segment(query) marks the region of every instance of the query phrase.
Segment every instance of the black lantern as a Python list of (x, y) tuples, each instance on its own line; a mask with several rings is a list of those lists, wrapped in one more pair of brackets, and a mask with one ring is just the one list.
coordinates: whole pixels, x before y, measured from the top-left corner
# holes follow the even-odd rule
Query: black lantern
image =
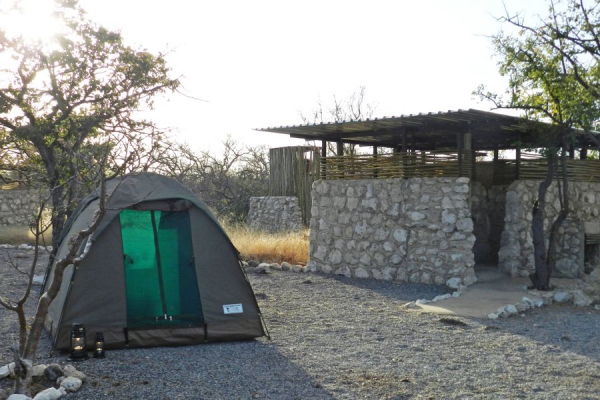
[(79, 323), (74, 323), (72, 326), (70, 338), (70, 354), (69, 359), (73, 361), (79, 361), (87, 359), (88, 355), (86, 349), (85, 327)]
[(105, 358), (105, 345), (103, 333), (99, 332), (96, 333), (94, 348), (94, 353), (93, 351), (94, 358), (98, 358), (100, 359)]

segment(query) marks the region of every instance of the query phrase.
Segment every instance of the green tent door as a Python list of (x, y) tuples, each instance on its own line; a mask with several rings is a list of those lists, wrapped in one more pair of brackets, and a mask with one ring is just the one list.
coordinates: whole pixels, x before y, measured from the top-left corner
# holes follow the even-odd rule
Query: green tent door
[(145, 328), (171, 326), (196, 326), (204, 324), (197, 281), (188, 210), (175, 212), (157, 211), (141, 211), (125, 209), (119, 215), (121, 227), (126, 289), (128, 328)]

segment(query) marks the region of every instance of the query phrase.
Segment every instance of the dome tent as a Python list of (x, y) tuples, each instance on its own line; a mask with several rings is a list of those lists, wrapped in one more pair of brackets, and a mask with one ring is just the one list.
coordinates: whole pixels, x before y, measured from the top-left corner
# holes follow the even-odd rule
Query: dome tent
[[(207, 208), (191, 191), (172, 179), (154, 173), (136, 173), (106, 181), (106, 211), (95, 232), (82, 247), (90, 245), (88, 253), (75, 270), (72, 265), (66, 267), (59, 292), (50, 305), (44, 325), (52, 337), (55, 349), (68, 350), (70, 330), (73, 323), (81, 323), (86, 327), (88, 346), (92, 344), (94, 332), (103, 332), (107, 348), (195, 344), (206, 342), (248, 339), (265, 335), (259, 308), (250, 285), (241, 267), (237, 251), (218, 222)], [(69, 239), (90, 225), (99, 204), (99, 188), (81, 202), (66, 225), (57, 253), (57, 260), (67, 254)], [(48, 279), (52, 279), (55, 263), (50, 268)]]

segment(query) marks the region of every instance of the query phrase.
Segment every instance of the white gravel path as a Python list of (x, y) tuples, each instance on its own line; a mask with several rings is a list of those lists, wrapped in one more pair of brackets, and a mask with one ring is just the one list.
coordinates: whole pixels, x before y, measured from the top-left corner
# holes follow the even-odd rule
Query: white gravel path
[[(419, 298), (432, 298), (446, 289), (440, 287), (287, 272), (249, 275), (272, 337), (243, 342), (210, 344), (189, 347), (132, 349), (108, 352), (105, 360), (92, 359), (75, 365), (89, 376), (79, 393), (68, 395), (68, 399), (428, 399), (600, 399), (600, 310), (557, 305), (529, 311), (525, 315), (495, 321), (480, 319), (453, 318), (407, 311), (402, 305)], [(16, 323), (12, 315), (2, 309), (0, 318), (0, 365), (10, 361), (9, 347), (16, 338)], [(6, 264), (6, 254), (0, 248), (0, 293), (19, 288)], [(45, 336), (41, 343), (38, 363), (66, 363), (66, 354), (49, 358), (49, 340)], [(10, 381), (2, 380), (0, 387), (10, 386)]]

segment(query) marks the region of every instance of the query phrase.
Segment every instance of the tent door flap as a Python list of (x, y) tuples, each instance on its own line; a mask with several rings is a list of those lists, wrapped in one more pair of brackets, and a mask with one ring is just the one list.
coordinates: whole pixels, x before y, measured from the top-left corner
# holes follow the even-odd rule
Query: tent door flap
[(142, 211), (128, 209), (121, 211), (119, 216), (121, 225), (124, 270), (127, 296), (127, 319), (129, 328), (145, 328), (171, 326), (201, 326), (204, 322), (198, 289), (191, 236), (189, 215), (187, 210), (173, 212), (149, 210)]

